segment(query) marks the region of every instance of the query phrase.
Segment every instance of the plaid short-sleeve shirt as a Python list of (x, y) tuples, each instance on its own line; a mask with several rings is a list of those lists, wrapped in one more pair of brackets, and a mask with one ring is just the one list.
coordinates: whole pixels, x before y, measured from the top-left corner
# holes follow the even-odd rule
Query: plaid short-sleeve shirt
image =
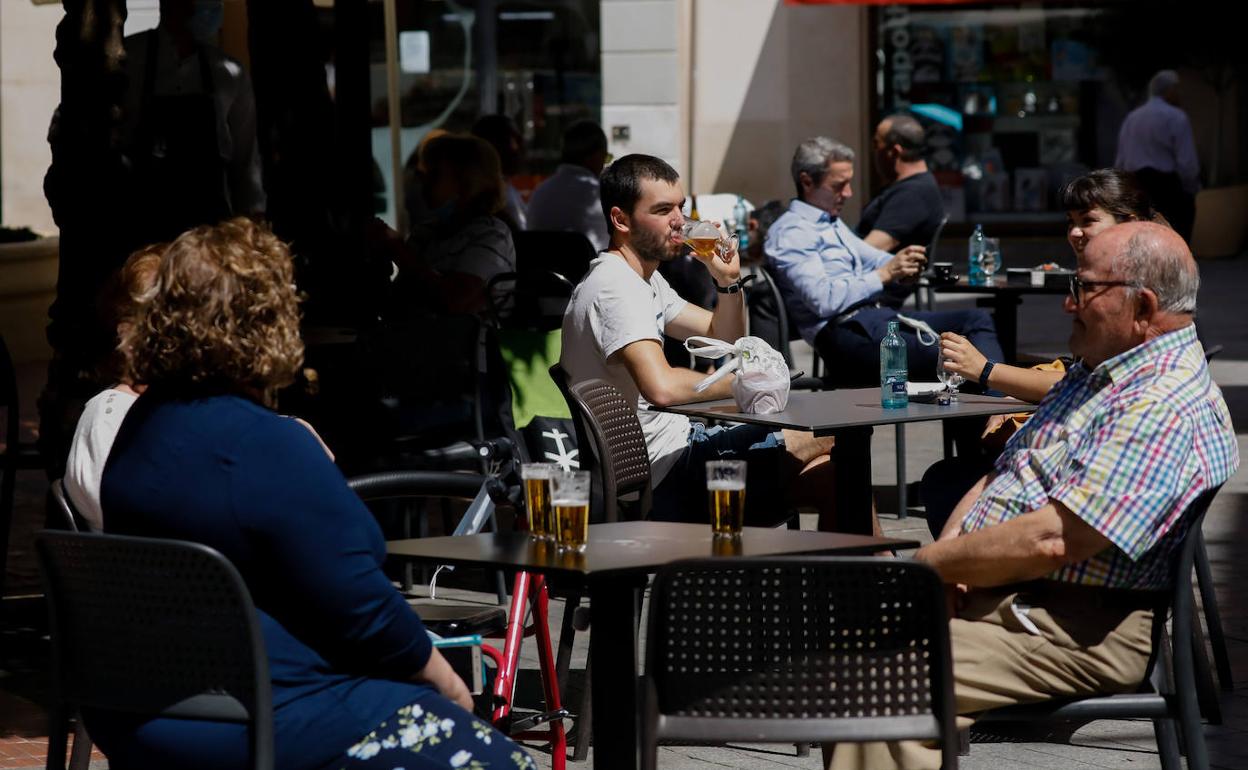
[(1121, 588), (1154, 589), (1166, 586), (1169, 558), (1188, 526), (1180, 516), (1201, 493), (1224, 482), (1238, 468), (1238, 449), (1230, 417), (1220, 390), (1211, 380), (1193, 325), (1143, 343), (1091, 369), (1077, 363), (1043, 400), (1038, 409), (1008, 443), (994, 466), (995, 476), (961, 523), (963, 533), (1001, 523), (1057, 500), (1106, 537), (1114, 546), (1086, 561), (1059, 569), (1049, 577), (1064, 582)]

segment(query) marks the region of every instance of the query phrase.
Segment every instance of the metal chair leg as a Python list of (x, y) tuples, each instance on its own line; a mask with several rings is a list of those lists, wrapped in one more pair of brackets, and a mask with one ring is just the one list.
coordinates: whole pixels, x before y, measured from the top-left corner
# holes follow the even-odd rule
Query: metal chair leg
[(898, 505), (898, 519), (907, 519), (908, 507), (908, 497), (906, 479), (906, 455), (905, 426), (899, 422), (895, 427), (896, 435), (895, 440), (896, 444), (895, 453)]
[(1199, 538), (1194, 562), (1201, 603), (1217, 673), (1218, 682), (1222, 690), (1229, 692), (1233, 690), (1233, 679), (1217, 601), (1216, 590), (1212, 574), (1203, 533), (1195, 533)]
[(1180, 770), (1182, 766), (1177, 732), (1174, 720), (1163, 718), (1153, 720), (1155, 737), (1158, 747), (1162, 770)]
[(1212, 725), (1219, 725), (1223, 722), (1214, 676), (1206, 649), (1198, 612), (1193, 604), (1192, 613), (1192, 652), (1196, 691), (1201, 714)]
[(92, 748), (92, 742), (79, 716), (75, 721), (73, 743), (70, 755), (69, 770), (88, 770), (89, 766)]

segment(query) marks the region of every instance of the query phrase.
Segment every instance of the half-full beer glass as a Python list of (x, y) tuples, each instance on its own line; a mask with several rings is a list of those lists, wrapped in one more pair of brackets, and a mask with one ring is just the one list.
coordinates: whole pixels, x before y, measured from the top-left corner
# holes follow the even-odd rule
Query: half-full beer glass
[(746, 487), (746, 462), (742, 460), (714, 460), (706, 462), (708, 505), (712, 530), (716, 537), (740, 537), (743, 525)]
[(691, 220), (686, 222), (682, 228), (682, 234), (685, 244), (699, 256), (706, 257), (717, 255), (726, 262), (730, 262), (733, 253), (738, 249), (738, 237), (735, 233), (730, 235), (725, 235), (713, 223), (706, 221)]
[(526, 504), (530, 531), (533, 537), (545, 540), (554, 540), (554, 525), (552, 520), (551, 489), (551, 478), (561, 470), (558, 465), (551, 463), (525, 463), (521, 465), (520, 474), (524, 484)]
[(585, 549), (588, 538), (590, 475), (589, 471), (569, 471), (556, 474), (552, 479), (552, 494), (556, 543), (559, 549), (579, 552)]

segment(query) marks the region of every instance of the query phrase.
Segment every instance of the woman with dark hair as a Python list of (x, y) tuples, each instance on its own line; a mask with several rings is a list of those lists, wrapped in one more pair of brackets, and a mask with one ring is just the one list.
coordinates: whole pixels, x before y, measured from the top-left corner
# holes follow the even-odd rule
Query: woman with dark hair
[(484, 310), (486, 285), (497, 274), (516, 271), (516, 257), (511, 232), (500, 216), (504, 206), (504, 182), (497, 153), (487, 142), (477, 137), (445, 134), (426, 141), (419, 149), (419, 193), (425, 208), (409, 207), (409, 216), (422, 218), (412, 222), (412, 233), (408, 246), (400, 256), (400, 283), (404, 294), (416, 294), (451, 313), (476, 312)]
[[(1146, 194), (1131, 173), (1115, 169), (1100, 169), (1070, 181), (1061, 191), (1062, 206), (1067, 210), (1067, 239), (1077, 258), (1081, 257), (1091, 238), (1117, 224), (1129, 221), (1154, 221), (1168, 226), (1167, 222), (1152, 206)], [(1034, 368), (1021, 367), (990, 360), (963, 336), (944, 332), (940, 342), (947, 369), (984, 388), (998, 391), (1031, 403), (1039, 403), (1054, 385), (1065, 376), (1066, 365), (1060, 360)], [(984, 435), (984, 445), (995, 450), (978, 457), (960, 457), (937, 462), (923, 475), (922, 488), (928, 526), (934, 537), (939, 536), (948, 518), (964, 494), (989, 470), (999, 450), (1022, 420), (1011, 415), (1001, 415), (989, 419)]]
[[(78, 421), (66, 461), (63, 485), (70, 502), (92, 531), (101, 531), (103, 527), (99, 498), (102, 474), (114, 440), (128, 411), (144, 388), (131, 378), (129, 363), (123, 351), (116, 351), (106, 366), (106, 380), (115, 383), (89, 399)], [(166, 243), (150, 246), (133, 253), (105, 289), (101, 308), (107, 324), (121, 337), (133, 324), (142, 307), (153, 295), (156, 276)]]
[[(271, 411), (278, 391), (292, 382), (304, 357), (290, 252), (271, 232), (249, 220), (238, 219), (186, 232), (168, 247), (156, 273), (154, 294), (121, 337), (135, 379), (148, 385), (121, 427), (103, 476), (101, 499), (107, 533), (190, 540), (209, 545), (228, 557), (244, 577), (256, 604), (273, 686), (276, 768), (369, 768), (532, 767), (532, 760), (509, 740), (472, 714), (469, 690), (431, 643), (423, 623), (381, 571), (386, 549), (379, 527), (308, 429)], [(83, 710), (89, 733), (117, 768), (227, 768), (247, 766), (248, 738), (243, 725), (156, 718)]]
[[(1146, 194), (1130, 173), (1115, 169), (1099, 169), (1069, 182), (1061, 191), (1062, 206), (1067, 210), (1067, 239), (1077, 258), (1081, 255), (1090, 239), (1113, 225), (1129, 221), (1152, 221), (1168, 225), (1164, 218), (1154, 210)], [(1046, 370), (1018, 367), (996, 362), (988, 369), (990, 382), (981, 382), (989, 360), (964, 337), (950, 332), (941, 335), (941, 346), (948, 370), (959, 374), (970, 381), (1032, 403), (1038, 403), (1053, 385), (1064, 376), (1064, 370)]]

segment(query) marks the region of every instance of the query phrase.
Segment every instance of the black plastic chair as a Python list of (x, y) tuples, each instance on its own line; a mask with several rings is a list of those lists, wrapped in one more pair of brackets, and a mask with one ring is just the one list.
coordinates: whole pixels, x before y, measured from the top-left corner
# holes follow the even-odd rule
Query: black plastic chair
[(567, 278), (557, 272), (546, 270), (533, 270), (525, 272), (511, 272), (498, 274), (491, 279), (487, 285), (488, 308), (491, 320), (498, 329), (522, 329), (536, 331), (552, 331), (560, 328), (563, 316), (574, 289), (574, 284)]
[[(347, 479), (348, 486), (370, 507), (382, 503), (400, 506), (403, 519), (403, 537), (423, 536), (427, 534), (427, 504), (434, 502), (444, 505), (454, 500), (471, 502), (488, 480), (481, 474), (426, 470), (393, 470), (355, 476)], [(468, 634), (501, 635), (506, 625), (506, 611), (502, 606), (488, 607), (440, 602), (419, 610), (427, 625), (440, 636), (456, 636)], [(405, 565), (403, 584), (405, 591), (413, 583), (409, 565)], [(418, 517), (418, 534), (411, 531), (412, 516)], [(504, 592), (498, 596), (500, 605), (507, 599)]]
[(52, 645), (53, 693), (47, 768), (64, 767), (69, 714), (84, 708), (182, 719), (224, 721), (248, 725), (252, 769), (267, 770), (273, 767), (273, 712), (268, 664), (254, 605), (239, 572), (220, 553), (204, 545), (180, 541), (99, 534), (44, 531), (36, 535), (36, 548), (48, 599)]
[[(934, 310), (934, 290), (931, 282), (932, 276), (931, 267), (920, 276), (915, 293), (915, 310)], [(942, 219), (927, 245), (926, 252), (929, 266), (935, 261), (937, 247), (944, 229), (949, 220), (947, 213)]]
[(55, 504), (55, 509), (60, 515), (62, 519), (58, 522), (64, 530), (72, 532), (87, 531), (85, 523), (65, 493), (62, 479), (55, 479), (50, 486), (50, 492)]
[[(515, 723), (509, 693), (491, 704), (497, 726), (516, 737), (530, 737), (552, 742), (552, 754), (559, 756), (566, 752), (562, 727), (557, 724), (540, 733), (529, 732), (534, 726), (564, 718), (566, 714), (559, 703), (560, 697), (545, 623), (547, 605), (544, 583), (534, 582), (534, 576), (520, 572), (516, 579), (516, 588), (511, 604), (512, 620), (523, 624), (525, 611), (533, 611), (533, 625), (522, 632), (522, 636), (537, 636), (540, 670), (548, 711)], [(497, 483), (499, 488), (494, 494), (502, 494), (501, 483), (478, 474), (435, 471), (406, 470), (374, 473), (348, 479), (348, 484), (365, 503), (392, 502), (404, 503), (473, 499), (484, 485)], [(476, 634), (492, 638), (503, 638), (507, 634), (508, 612), (503, 608), (440, 601), (415, 607), (427, 627), (439, 636), (448, 637)], [(501, 668), (507, 664), (513, 677), (519, 650), (519, 637), (514, 650), (506, 647), (501, 651), (484, 648)], [(556, 770), (563, 764), (556, 757)]]
[(919, 562), (872, 558), (801, 557), (697, 560), (671, 564), (659, 571), (652, 588), (647, 636), (642, 755), (643, 769), (654, 770), (659, 741), (686, 740), (701, 742), (852, 742), (911, 739), (940, 741), (946, 769), (956, 768), (957, 752), (951, 660), (944, 588), (935, 572)]
[[(591, 471), (595, 480), (591, 493), (591, 521), (598, 522), (644, 519), (653, 501), (649, 458), (635, 406), (628, 403), (618, 389), (603, 380), (591, 379), (570, 387), (566, 373), (559, 364), (550, 368), (551, 375), (567, 401), (576, 427), (581, 469)], [(567, 596), (559, 643), (557, 667), (561, 690), (566, 691), (575, 631), (589, 628), (590, 616), (580, 605), (581, 595), (574, 593)], [(591, 693), (588, 683), (584, 689), (577, 724), (590, 724)], [(574, 759), (581, 760), (587, 755), (588, 743), (578, 725)], [(586, 683), (589, 679), (591, 660), (586, 667)]]
[[(1082, 723), (1102, 719), (1146, 718), (1152, 720), (1162, 765), (1165, 770), (1176, 770), (1181, 767), (1179, 738), (1175, 723), (1181, 727), (1182, 741), (1188, 769), (1203, 770), (1209, 766), (1201, 719), (1198, 662), (1197, 644), (1203, 644), (1196, 632), (1197, 627), (1191, 577), (1197, 552), (1203, 547), (1201, 528), (1206, 512), (1220, 487), (1204, 492), (1191, 504), (1179, 523), (1189, 527), (1175, 560), (1171, 591), (1162, 593), (1153, 626), (1153, 657), (1140, 692), (1017, 705), (992, 710), (980, 716), (978, 721), (1061, 721)], [(1172, 623), (1168, 645), (1166, 634), (1167, 609)]]
[(516, 253), (517, 269), (521, 274), (533, 271), (552, 271), (565, 277), (573, 283), (578, 283), (588, 271), (590, 263), (598, 254), (591, 242), (582, 233), (557, 231), (524, 231), (512, 234)]
[(17, 473), (22, 470), (38, 470), (43, 468), (42, 459), (35, 444), (20, 441), (20, 415), (16, 371), (4, 338), (0, 335), (0, 407), (5, 413), (4, 451), (0, 455), (0, 591), (2, 591), (6, 572), (8, 548), (14, 509)]

